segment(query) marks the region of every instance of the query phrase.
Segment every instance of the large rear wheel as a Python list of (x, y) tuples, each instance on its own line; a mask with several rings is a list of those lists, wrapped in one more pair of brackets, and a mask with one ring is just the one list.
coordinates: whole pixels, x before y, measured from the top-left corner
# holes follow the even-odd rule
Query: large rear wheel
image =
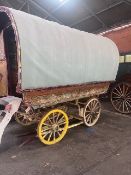
[(111, 92), (111, 102), (116, 111), (121, 112), (119, 113), (127, 114), (131, 113), (131, 87), (129, 87), (129, 85), (125, 83), (119, 83), (115, 86), (114, 87)]

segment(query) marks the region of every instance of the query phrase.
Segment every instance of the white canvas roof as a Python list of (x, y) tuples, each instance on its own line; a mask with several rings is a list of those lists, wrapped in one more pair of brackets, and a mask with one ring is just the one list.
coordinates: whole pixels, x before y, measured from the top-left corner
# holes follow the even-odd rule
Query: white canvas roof
[(115, 44), (110, 40), (104, 37), (88, 33), (57, 24), (58, 23), (48, 21), (32, 15), (19, 11), (12, 9), (10, 9), (15, 21), (18, 31), (20, 41), (21, 53), (22, 75), (22, 89), (28, 89), (43, 88), (61, 86), (78, 84), (95, 82), (99, 82), (110, 81), (115, 80), (118, 68), (119, 60), (119, 55), (118, 50)]

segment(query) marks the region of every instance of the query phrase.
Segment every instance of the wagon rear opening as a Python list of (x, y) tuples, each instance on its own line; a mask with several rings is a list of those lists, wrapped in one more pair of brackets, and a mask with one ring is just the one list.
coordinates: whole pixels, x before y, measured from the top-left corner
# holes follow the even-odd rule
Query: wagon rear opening
[(0, 96), (12, 95), (15, 96), (16, 94), (17, 76), (17, 49), (15, 37), (15, 33), (13, 28), (11, 24), (11, 21), (7, 14), (4, 12), (0, 12), (0, 61), (2, 62), (0, 65), (0, 72), (2, 79), (1, 77), (0, 88)]

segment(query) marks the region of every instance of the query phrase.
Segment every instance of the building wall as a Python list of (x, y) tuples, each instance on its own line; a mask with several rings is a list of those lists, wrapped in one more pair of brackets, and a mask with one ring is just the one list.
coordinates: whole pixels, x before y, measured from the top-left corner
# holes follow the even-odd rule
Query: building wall
[(102, 35), (107, 37), (114, 41), (116, 44), (119, 50), (120, 54), (125, 54), (123, 55), (130, 53), (131, 53), (131, 24), (129, 24), (109, 31), (102, 33)]
[(118, 71), (116, 80), (122, 79), (120, 78), (127, 74), (131, 74), (131, 22), (130, 24), (113, 29), (112, 30), (101, 33), (101, 35), (105, 36), (109, 38), (116, 43), (117, 46), (119, 50), (121, 56), (120, 57), (119, 62), (120, 62)]

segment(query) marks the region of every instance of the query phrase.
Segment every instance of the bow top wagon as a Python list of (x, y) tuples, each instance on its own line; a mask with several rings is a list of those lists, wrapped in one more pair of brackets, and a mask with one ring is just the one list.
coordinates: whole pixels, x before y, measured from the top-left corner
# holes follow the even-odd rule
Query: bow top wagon
[(131, 23), (128, 23), (128, 24), (118, 27), (109, 31), (106, 31), (103, 35), (111, 39), (115, 42), (119, 50), (120, 56), (120, 60), (118, 71), (116, 78), (116, 82), (112, 84), (110, 90), (111, 98), (111, 102), (114, 107), (118, 112), (122, 113), (127, 114), (131, 113)]
[[(112, 41), (105, 37), (88, 33), (74, 29), (52, 22), (40, 18), (20, 11), (3, 7), (0, 7), (0, 89), (0, 96), (9, 96), (7, 95), (16, 96), (22, 98), (22, 102), (18, 111), (15, 116), (17, 121), (23, 125), (29, 125), (35, 122), (38, 122), (38, 136), (43, 143), (50, 145), (58, 142), (63, 138), (67, 131), (67, 129), (84, 123), (88, 126), (93, 126), (97, 121), (100, 115), (101, 107), (98, 96), (106, 92), (111, 82), (115, 80), (118, 67), (118, 61), (119, 55), (117, 47)], [(71, 125), (70, 120), (76, 117), (77, 123)]]

